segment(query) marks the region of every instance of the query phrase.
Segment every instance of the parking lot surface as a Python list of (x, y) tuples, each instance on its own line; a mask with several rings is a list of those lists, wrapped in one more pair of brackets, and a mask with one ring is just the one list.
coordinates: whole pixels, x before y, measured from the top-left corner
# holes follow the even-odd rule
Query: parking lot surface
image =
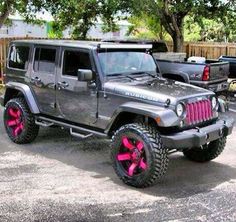
[[(2, 107), (0, 109), (0, 221), (130, 221), (236, 221), (236, 131), (235, 127), (232, 135), (228, 137), (227, 147), (220, 157), (211, 162), (202, 164), (192, 162), (184, 158), (180, 152), (170, 156), (170, 163), (167, 174), (160, 183), (152, 187), (144, 189), (137, 189), (124, 185), (116, 176), (111, 166), (109, 155), (109, 141), (102, 139), (93, 138), (82, 141), (70, 136), (68, 132), (59, 128), (42, 128), (38, 137), (31, 145), (16, 145), (9, 141), (4, 129), (2, 119)], [(236, 105), (230, 104), (231, 111), (227, 115), (236, 118)]]

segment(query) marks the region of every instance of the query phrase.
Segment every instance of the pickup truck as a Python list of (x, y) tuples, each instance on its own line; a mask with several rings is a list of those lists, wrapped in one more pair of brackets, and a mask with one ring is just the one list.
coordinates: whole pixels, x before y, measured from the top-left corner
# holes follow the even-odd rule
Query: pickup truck
[(229, 62), (229, 77), (232, 78), (236, 78), (236, 57), (234, 56), (228, 56), (222, 55), (221, 57), (220, 55), (219, 61), (228, 62)]
[[(191, 57), (187, 60), (183, 58), (183, 53), (172, 53), (168, 52), (168, 48), (165, 42), (162, 41), (144, 40), (128, 39), (130, 40), (103, 40), (109, 42), (123, 43), (136, 44), (152, 44), (152, 53), (157, 62), (158, 67), (162, 77), (187, 83), (195, 85), (212, 91), (218, 94), (225, 92), (229, 86), (227, 82), (229, 73), (229, 63), (216, 60), (207, 60), (202, 57)], [(201, 62), (197, 61), (201, 59)]]
[(221, 62), (214, 60), (207, 60), (203, 63), (195, 62), (183, 62), (163, 60), (157, 59), (157, 62), (163, 77), (175, 80), (182, 82), (188, 83), (204, 88), (211, 90), (218, 94), (222, 93), (228, 89), (228, 83), (227, 83), (229, 72), (229, 62)]

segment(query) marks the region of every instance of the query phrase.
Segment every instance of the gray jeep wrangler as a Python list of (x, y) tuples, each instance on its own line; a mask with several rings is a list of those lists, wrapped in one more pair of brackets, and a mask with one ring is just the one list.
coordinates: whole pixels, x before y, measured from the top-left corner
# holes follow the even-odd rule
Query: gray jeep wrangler
[(71, 134), (83, 139), (95, 135), (111, 138), (111, 160), (116, 173), (124, 183), (137, 187), (146, 187), (155, 183), (165, 174), (168, 164), (168, 155), (174, 151), (180, 151), (188, 158), (194, 161), (201, 162), (209, 161), (217, 157), (224, 149), (226, 142), (226, 138), (232, 131), (234, 120), (219, 118), (218, 109), (220, 105), (214, 93), (198, 87), (175, 81), (164, 79), (159, 76), (158, 66), (150, 53), (151, 45), (143, 45), (72, 41), (26, 40), (15, 41), (10, 44), (5, 78), (6, 86), (5, 94), (1, 99), (1, 103), (4, 107), (4, 121), (6, 132), (12, 141), (19, 144), (30, 143), (37, 137), (39, 126), (48, 127), (56, 125), (69, 129)]

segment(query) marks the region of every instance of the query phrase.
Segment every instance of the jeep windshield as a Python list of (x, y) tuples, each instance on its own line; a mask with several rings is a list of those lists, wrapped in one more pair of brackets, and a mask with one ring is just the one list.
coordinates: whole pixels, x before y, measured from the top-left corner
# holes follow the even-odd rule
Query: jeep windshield
[(156, 74), (157, 70), (157, 67), (155, 62), (152, 56), (149, 54), (145, 52), (129, 51), (107, 51), (105, 52), (99, 52), (98, 55), (99, 61), (104, 75), (109, 76), (125, 75), (136, 74), (149, 73)]

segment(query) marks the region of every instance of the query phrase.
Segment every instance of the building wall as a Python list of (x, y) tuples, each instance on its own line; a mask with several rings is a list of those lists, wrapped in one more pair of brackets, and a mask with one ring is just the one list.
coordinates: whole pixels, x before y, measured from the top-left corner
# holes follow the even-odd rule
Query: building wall
[[(39, 37), (46, 38), (49, 30), (46, 21), (44, 25), (38, 25), (28, 24), (26, 23), (22, 20), (12, 20), (12, 25), (8, 27), (4, 26), (0, 29), (0, 38), (3, 37), (23, 37), (27, 36), (34, 37)], [(129, 25), (125, 24), (121, 24), (119, 25), (120, 29), (118, 32), (112, 33), (114, 32), (104, 33), (102, 31), (102, 25), (103, 24), (99, 23), (95, 25), (97, 26), (92, 26), (88, 34), (88, 37), (91, 38), (101, 39), (108, 38), (124, 38), (128, 30)], [(69, 38), (70, 36), (70, 29), (66, 29), (63, 33), (63, 34), (65, 38)]]
[(116, 32), (112, 32), (104, 33), (102, 31), (102, 24), (97, 24), (96, 26), (92, 26), (88, 34), (88, 37), (93, 38), (103, 39), (112, 38), (123, 38), (125, 37), (129, 27), (128, 25), (119, 25), (120, 29), (120, 30)]
[(36, 37), (47, 37), (47, 30), (46, 23), (43, 25), (38, 25), (28, 24), (21, 20), (12, 20), (12, 25), (8, 27), (4, 26), (3, 27), (0, 31), (0, 37), (23, 37), (27, 35), (29, 36)]

